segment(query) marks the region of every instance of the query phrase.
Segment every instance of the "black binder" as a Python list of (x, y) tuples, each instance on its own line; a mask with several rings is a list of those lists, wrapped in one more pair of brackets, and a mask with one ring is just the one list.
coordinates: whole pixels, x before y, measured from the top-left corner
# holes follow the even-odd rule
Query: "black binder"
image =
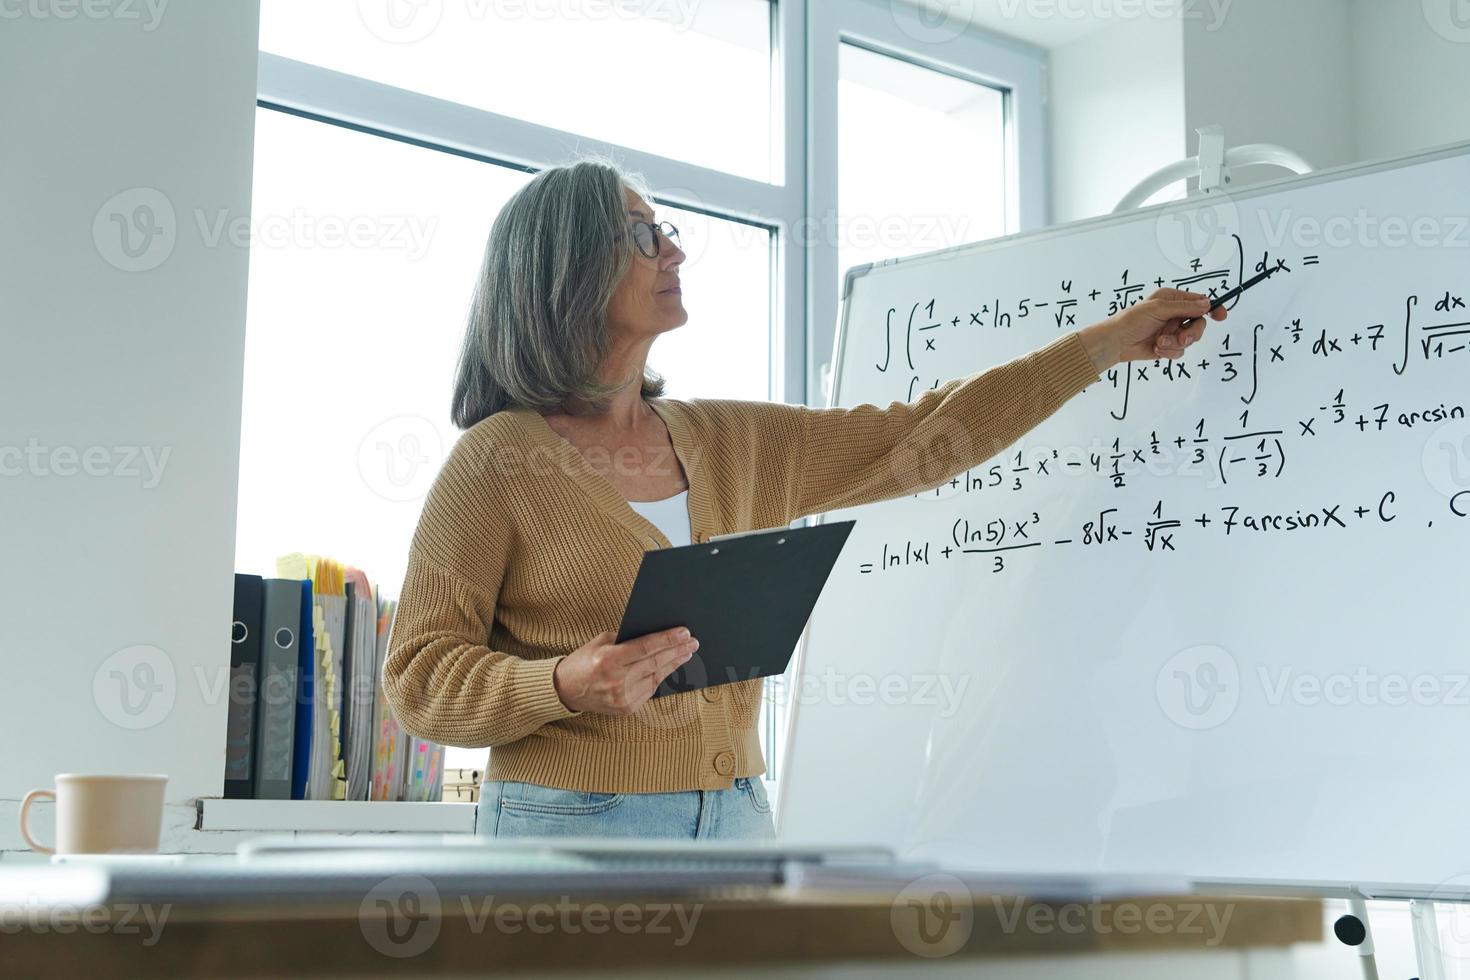
[(262, 648), (261, 637), (264, 606), (264, 584), (261, 576), (236, 573), (235, 582), (228, 698), (224, 785), (225, 798), (249, 799), (255, 795), (255, 768), (254, 761), (256, 704)]
[(299, 631), (302, 614), (302, 582), (290, 579), (269, 578), (264, 580), (264, 597), (258, 691), (255, 725), (255, 799), (291, 799), (292, 773), (298, 679)]
[(677, 626), (686, 626), (700, 645), (692, 658), (660, 684), (656, 697), (783, 673), (855, 520), (845, 520), (801, 528), (781, 528), (716, 539), (703, 543), (648, 551), (644, 555), (616, 638), (618, 642)]

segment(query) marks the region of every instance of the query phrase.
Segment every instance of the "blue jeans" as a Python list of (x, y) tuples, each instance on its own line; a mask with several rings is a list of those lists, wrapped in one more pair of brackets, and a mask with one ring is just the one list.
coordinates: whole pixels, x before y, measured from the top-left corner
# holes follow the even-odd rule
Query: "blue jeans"
[(760, 777), (739, 778), (729, 790), (656, 793), (598, 793), (561, 789), (520, 781), (488, 781), (483, 784), (475, 833), (495, 837), (612, 837), (654, 839), (773, 839), (775, 835), (770, 805)]

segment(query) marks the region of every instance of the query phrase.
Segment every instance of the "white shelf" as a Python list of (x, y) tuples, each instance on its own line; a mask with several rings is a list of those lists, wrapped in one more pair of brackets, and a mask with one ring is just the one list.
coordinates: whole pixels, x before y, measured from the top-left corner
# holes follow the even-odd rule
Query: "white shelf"
[(448, 833), (474, 833), (476, 804), (436, 802), (423, 803), (393, 802), (268, 800), (206, 798), (199, 800), (197, 830), (214, 831), (389, 832)]

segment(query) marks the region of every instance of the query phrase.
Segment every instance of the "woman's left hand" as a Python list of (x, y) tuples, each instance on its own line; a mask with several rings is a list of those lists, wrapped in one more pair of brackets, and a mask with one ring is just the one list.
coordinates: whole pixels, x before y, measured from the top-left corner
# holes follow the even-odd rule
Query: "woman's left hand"
[(1164, 288), (1155, 291), (1146, 299), (1097, 324), (1083, 329), (1079, 334), (1100, 375), (1120, 361), (1177, 358), (1203, 335), (1209, 318), (1217, 321), (1226, 319), (1227, 311), (1222, 307), (1209, 314), (1210, 299), (1202, 294), (1171, 288)]

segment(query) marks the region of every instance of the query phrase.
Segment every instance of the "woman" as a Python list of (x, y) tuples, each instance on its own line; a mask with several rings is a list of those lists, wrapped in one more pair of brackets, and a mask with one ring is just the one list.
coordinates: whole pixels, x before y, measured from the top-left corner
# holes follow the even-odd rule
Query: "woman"
[(685, 324), (677, 230), (657, 218), (637, 184), (610, 165), (584, 161), (542, 172), (508, 201), (492, 227), (457, 371), (452, 417), (463, 431), (428, 496), (412, 543), (385, 670), (385, 689), (403, 727), (417, 736), (454, 746), (492, 747), (477, 829), (493, 836), (773, 837), (756, 724), (762, 681), (752, 680), (650, 700), (660, 681), (695, 654), (699, 639), (678, 628), (615, 644), (616, 629), (643, 551), (735, 531), (788, 525), (801, 516), (930, 489), (1018, 440), (1119, 360), (1176, 357), (1203, 334), (1208, 302), (1198, 294), (1164, 289), (1117, 316), (1067, 335), (1025, 357), (927, 391), (915, 402), (841, 409), (730, 400), (671, 401), (644, 364), (656, 338)]

